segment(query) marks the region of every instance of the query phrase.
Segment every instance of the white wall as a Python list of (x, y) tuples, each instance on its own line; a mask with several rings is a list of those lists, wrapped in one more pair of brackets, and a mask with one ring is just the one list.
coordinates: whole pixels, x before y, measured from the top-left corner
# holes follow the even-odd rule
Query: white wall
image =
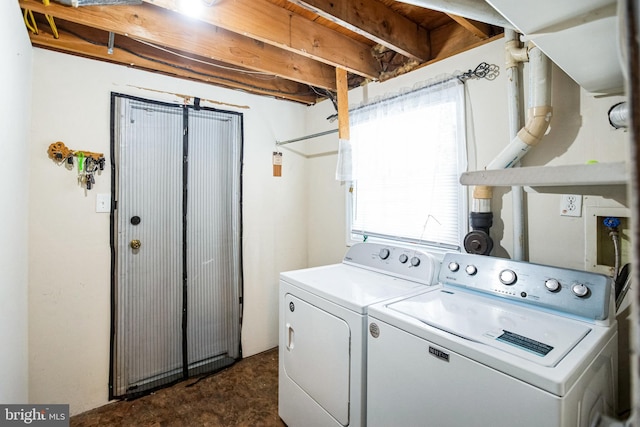
[[(247, 356), (277, 346), (277, 303), (278, 273), (283, 270), (306, 267), (306, 226), (304, 158), (285, 155), (282, 178), (272, 177), (272, 153), (276, 141), (301, 135), (306, 107), (296, 104), (153, 74), (133, 69), (34, 48), (32, 114), (33, 120), (28, 157), (21, 155), (7, 159), (18, 172), (28, 168), (30, 172), (29, 253), (30, 292), (29, 359), (29, 401), (36, 403), (70, 403), (73, 414), (107, 403), (109, 359), (110, 287), (109, 214), (95, 213), (96, 193), (110, 193), (110, 171), (106, 170), (96, 178), (95, 188), (88, 192), (78, 186), (76, 172), (57, 165), (46, 154), (51, 142), (62, 141), (71, 149), (105, 153), (109, 165), (110, 91), (119, 92), (157, 100), (184, 102), (176, 94), (201, 97), (203, 105), (242, 112), (244, 116), (243, 227), (244, 295), (243, 354)], [(14, 191), (13, 199), (25, 193)], [(13, 176), (2, 182), (16, 182)], [(204, 99), (221, 102), (215, 105)], [(20, 99), (20, 93), (11, 98)]]
[(30, 43), (22, 22), (20, 9), (17, 2), (4, 1), (0, 3), (0, 56), (3, 60), (0, 70), (0, 91), (5, 99), (0, 105), (0, 143), (2, 150), (0, 161), (0, 256), (0, 341), (0, 403), (28, 403), (28, 397), (28, 317), (27, 294), (28, 272), (27, 263), (28, 161), (28, 141), (31, 89), (31, 72), (32, 56)]
[[(501, 39), (470, 51), (455, 56), (383, 83), (376, 83), (349, 91), (349, 103), (354, 106), (361, 102), (367, 92), (369, 99), (413, 87), (416, 83), (475, 68), (481, 62), (498, 65), (502, 72), (494, 81), (472, 79), (466, 83), (468, 116), (469, 170), (481, 169), (492, 160), (509, 141), (506, 95), (506, 76), (504, 72), (504, 43)], [(618, 97), (595, 98), (584, 91), (558, 68), (553, 66), (552, 99), (554, 114), (550, 131), (541, 142), (523, 161), (523, 166), (582, 164), (589, 160), (606, 161), (624, 161), (627, 156), (628, 133), (610, 128), (606, 114), (610, 107), (624, 98)], [(345, 189), (334, 182), (330, 168), (335, 169), (337, 134), (322, 140), (325, 156), (309, 159), (308, 163), (310, 188), (309, 209), (315, 219), (312, 227), (319, 232), (309, 231), (309, 265), (322, 264), (331, 259), (337, 262), (345, 252)], [(560, 195), (527, 193), (529, 250), (529, 259), (536, 262), (575, 268), (586, 268), (584, 252), (585, 240), (585, 214), (580, 218), (561, 217), (559, 213)], [(492, 205), (494, 209), (494, 226), (491, 232), (495, 245), (494, 253), (500, 256), (511, 256), (513, 248), (512, 233), (511, 195), (510, 188), (496, 188)], [(325, 118), (335, 112), (331, 103), (325, 101), (314, 106), (307, 113), (307, 127), (314, 132), (337, 127), (335, 123), (329, 123)], [(588, 204), (619, 207), (624, 198), (618, 193), (612, 198), (589, 197)], [(318, 142), (303, 142), (306, 150)]]
[[(301, 142), (290, 144), (291, 149), (303, 150), (307, 156), (306, 167), (308, 176), (307, 197), (308, 215), (307, 234), (309, 242), (308, 251), (308, 260), (309, 266), (323, 265), (341, 262), (343, 256), (347, 248), (346, 243), (346, 215), (345, 211), (346, 191), (345, 183), (335, 180), (338, 132)], [(337, 129), (337, 120), (331, 121), (324, 119), (337, 113), (334, 106), (330, 101), (324, 101), (308, 109), (306, 118), (307, 122), (307, 135), (323, 132), (332, 129)]]
[[(69, 403), (74, 414), (107, 402), (110, 285), (109, 216), (95, 213), (95, 194), (110, 192), (110, 171), (96, 177), (96, 187), (87, 193), (77, 185), (75, 173), (57, 165), (45, 153), (50, 142), (63, 141), (71, 148), (109, 153), (109, 93), (113, 91), (159, 100), (182, 102), (175, 94), (185, 94), (229, 104), (213, 106), (244, 112), (245, 148), (243, 187), (243, 232), (245, 296), (243, 350), (245, 357), (277, 345), (277, 288), (279, 271), (338, 262), (345, 252), (345, 186), (334, 180), (337, 134), (284, 146), (283, 177), (272, 177), (271, 152), (276, 148), (274, 142), (337, 127), (325, 119), (336, 111), (328, 101), (309, 108), (298, 105), (61, 54), (33, 49), (32, 126), (28, 153), (20, 153), (25, 144), (15, 144), (17, 162), (7, 157), (2, 173), (10, 173), (0, 184), (5, 200), (17, 200), (20, 207), (0, 214), (3, 231), (14, 233), (8, 245), (0, 241), (0, 250), (10, 254), (11, 266), (0, 273), (15, 275), (23, 284), (26, 277), (19, 253), (27, 248), (19, 239), (21, 229), (26, 233), (25, 213), (26, 169), (29, 177), (29, 399), (33, 403)], [(553, 89), (555, 114), (552, 131), (526, 160), (525, 165), (582, 163), (587, 160), (622, 160), (626, 155), (626, 133), (611, 130), (602, 114), (620, 98), (593, 99), (556, 68)], [(531, 261), (583, 267), (584, 218), (570, 219), (557, 215), (559, 195), (529, 194)], [(467, 85), (470, 116), (470, 153), (472, 168), (485, 166), (508, 141), (505, 77), (503, 73), (494, 81), (470, 81)], [(502, 40), (497, 41), (385, 83), (368, 85), (369, 97), (381, 95), (445, 73), (472, 68), (483, 61), (503, 66)], [(501, 253), (511, 253), (510, 193), (500, 189), (493, 202), (500, 215), (492, 232)], [(20, 100), (29, 87), (14, 84), (28, 78), (29, 66), (13, 66), (10, 71), (18, 80), (2, 79), (12, 100), (13, 123), (23, 123)], [(4, 378), (5, 358), (19, 369), (7, 368), (12, 375), (26, 375), (17, 362), (25, 358), (6, 353), (3, 345), (0, 373)], [(27, 320), (17, 305), (20, 316), (7, 318), (17, 326), (9, 338), (18, 343)], [(349, 92), (351, 103), (358, 103), (366, 90), (358, 88)], [(25, 34), (21, 27), (3, 39), (15, 49), (16, 33)], [(7, 288), (12, 292), (24, 291), (23, 285)]]

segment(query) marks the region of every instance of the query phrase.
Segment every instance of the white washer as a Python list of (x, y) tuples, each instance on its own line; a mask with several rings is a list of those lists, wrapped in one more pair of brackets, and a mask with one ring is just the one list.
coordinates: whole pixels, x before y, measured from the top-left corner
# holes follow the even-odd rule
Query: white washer
[(446, 254), (438, 277), (442, 287), (430, 292), (407, 298), (403, 297), (369, 307), (367, 395), (367, 423), (369, 427), (414, 426), (457, 427), (467, 425), (501, 427), (585, 427), (593, 425), (599, 414), (614, 415), (617, 387), (617, 334), (611, 279), (603, 275), (482, 256), (462, 254)]
[(350, 247), (341, 264), (318, 267), (281, 273), (279, 297), (279, 415), (289, 427), (336, 426), (364, 426), (366, 410), (366, 348), (367, 306), (401, 295), (415, 295), (436, 282), (440, 264), (435, 256), (422, 251), (370, 243), (361, 243)]

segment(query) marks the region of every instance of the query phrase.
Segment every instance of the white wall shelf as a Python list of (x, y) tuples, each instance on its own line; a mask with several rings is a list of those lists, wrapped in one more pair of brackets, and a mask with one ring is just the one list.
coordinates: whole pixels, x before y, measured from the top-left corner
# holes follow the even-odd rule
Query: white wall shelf
[(626, 185), (629, 179), (629, 175), (625, 161), (613, 163), (601, 163), (578, 165), (527, 167), (512, 168), (500, 170), (489, 170), (466, 172), (461, 175), (460, 183), (464, 185), (507, 186), (517, 185), (528, 186), (597, 186)]

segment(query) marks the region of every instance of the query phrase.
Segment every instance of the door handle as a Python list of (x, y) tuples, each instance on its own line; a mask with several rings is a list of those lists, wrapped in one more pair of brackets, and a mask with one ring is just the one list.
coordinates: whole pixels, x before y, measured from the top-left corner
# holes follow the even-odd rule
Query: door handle
[(135, 240), (131, 240), (130, 245), (131, 248), (135, 250), (135, 249), (139, 249), (141, 246), (141, 241), (137, 239), (133, 239)]
[(294, 345), (294, 341), (295, 333), (291, 325), (290, 324), (286, 324), (287, 332), (286, 330), (287, 337), (286, 342), (286, 346), (287, 350), (291, 351), (293, 349)]

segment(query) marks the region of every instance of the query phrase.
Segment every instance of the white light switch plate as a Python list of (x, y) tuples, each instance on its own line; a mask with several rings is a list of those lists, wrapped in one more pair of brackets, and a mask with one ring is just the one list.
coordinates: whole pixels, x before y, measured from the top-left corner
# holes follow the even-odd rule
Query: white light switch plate
[(111, 193), (97, 193), (96, 196), (96, 213), (110, 213), (111, 201)]

